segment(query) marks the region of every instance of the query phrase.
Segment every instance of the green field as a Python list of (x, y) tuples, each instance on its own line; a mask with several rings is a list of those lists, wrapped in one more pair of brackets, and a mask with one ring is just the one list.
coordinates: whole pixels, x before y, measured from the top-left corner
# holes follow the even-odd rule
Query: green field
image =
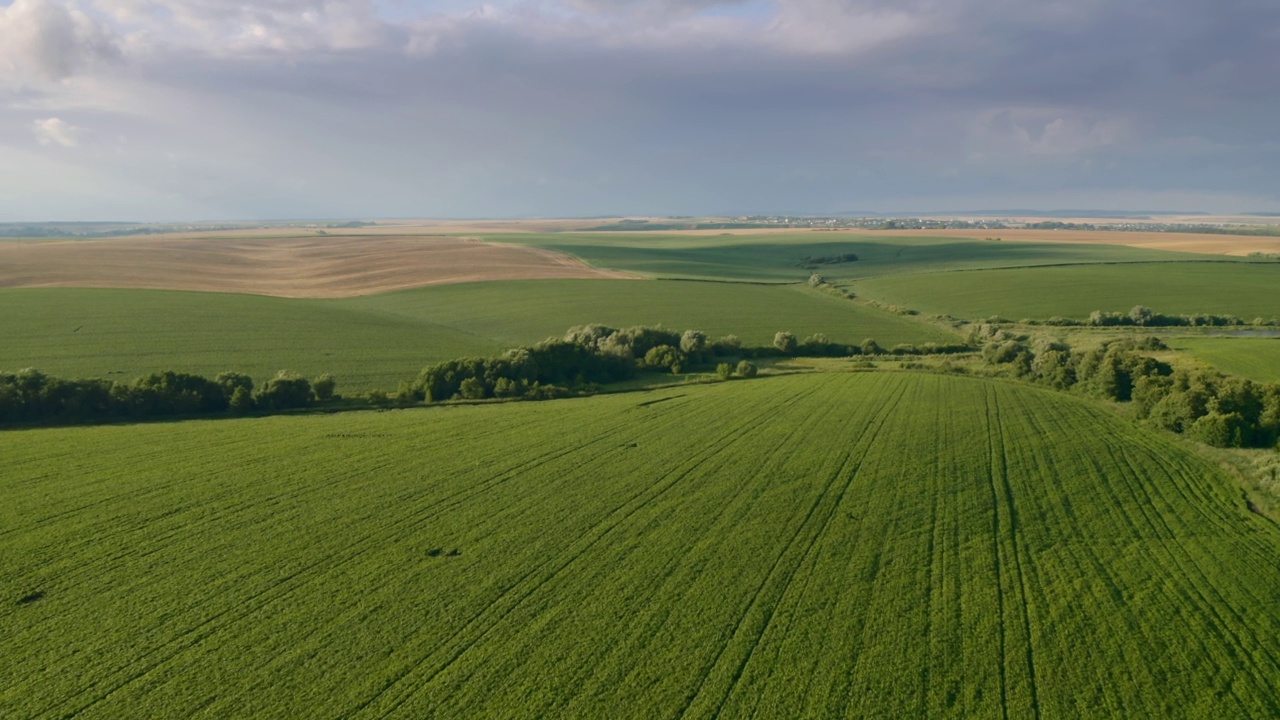
[(1061, 316), (1084, 319), (1094, 310), (1125, 312), (1136, 305), (1145, 305), (1160, 313), (1176, 315), (1202, 313), (1233, 315), (1245, 319), (1280, 317), (1280, 263), (1202, 262), (1178, 263), (1091, 265), (915, 274), (869, 279), (853, 283), (853, 290), (862, 296), (923, 311), (977, 320), (997, 314), (1012, 320)]
[(828, 334), (833, 341), (852, 343), (875, 337), (882, 345), (956, 340), (955, 334), (924, 323), (888, 313), (801, 285), (778, 286), (688, 281), (536, 280), (505, 283), (459, 284), (345, 300), (344, 307), (416, 320), (425, 319), (513, 344), (562, 335), (569, 326), (595, 321), (615, 326), (662, 324), (672, 329), (698, 328), (713, 336), (735, 333), (748, 345), (770, 345), (777, 330), (787, 330), (802, 338), (818, 331)]
[(1260, 382), (1280, 382), (1280, 338), (1212, 337), (1179, 337), (1169, 342), (1174, 349), (1185, 351), (1213, 366), (1225, 374), (1244, 377)]
[(803, 375), (578, 400), (386, 412), (5, 432), (0, 486), (0, 717), (34, 717), (1159, 717), (1273, 717), (1280, 713), (1279, 528), (1248, 511), (1222, 472), (1169, 440), (1075, 398), (1014, 384), (938, 375), (878, 373)]
[(669, 281), (544, 280), (438, 286), (369, 297), (339, 300), (297, 300), (247, 295), (139, 290), (46, 289), (0, 290), (0, 337), (0, 371), (33, 367), (63, 377), (106, 377), (130, 379), (147, 372), (172, 370), (212, 375), (233, 369), (264, 379), (285, 368), (312, 376), (329, 371), (339, 380), (339, 392), (395, 388), (401, 380), (412, 380), (427, 363), (466, 356), (492, 355), (511, 347), (561, 335), (571, 326), (595, 322), (617, 325), (660, 324), (675, 329), (699, 328), (715, 336), (736, 332), (747, 345), (769, 345), (779, 329), (801, 336), (823, 331), (835, 341), (854, 343), (873, 337), (883, 345), (956, 340), (952, 333), (805, 287)]
[(10, 370), (31, 367), (62, 377), (101, 377), (129, 380), (148, 372), (168, 370), (199, 373), (210, 377), (227, 370), (246, 372), (261, 381), (286, 368), (312, 376), (329, 371), (339, 380), (339, 392), (394, 387), (401, 380), (412, 379), (427, 361), (463, 355), (496, 353), (501, 347), (495, 341), (424, 320), (417, 322), (353, 310), (325, 301), (283, 299), (249, 295), (139, 290), (53, 289), (0, 290), (0, 303), (6, 310), (0, 317), (0, 369)]
[(1109, 245), (988, 241), (940, 237), (878, 236), (859, 233), (818, 232), (732, 235), (653, 235), (642, 233), (499, 234), (488, 238), (496, 241), (532, 245), (574, 255), (595, 266), (630, 271), (658, 277), (727, 279), (779, 282), (804, 280), (813, 270), (805, 269), (805, 257), (828, 257), (853, 252), (859, 261), (818, 267), (817, 271), (836, 281), (895, 274), (945, 270), (1078, 263), (1100, 263), (1151, 262), (1194, 259), (1201, 256)]

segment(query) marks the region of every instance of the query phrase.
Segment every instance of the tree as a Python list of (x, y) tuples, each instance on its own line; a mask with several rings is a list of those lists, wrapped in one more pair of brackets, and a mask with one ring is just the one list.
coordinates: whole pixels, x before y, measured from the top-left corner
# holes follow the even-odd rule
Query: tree
[(522, 391), (519, 383), (509, 378), (504, 377), (499, 379), (495, 382), (494, 389), (494, 395), (501, 398), (516, 397), (520, 395)]
[(753, 363), (746, 360), (741, 360), (736, 367), (736, 374), (744, 378), (753, 378), (757, 376), (758, 372), (758, 367)]
[(592, 324), (570, 328), (564, 337), (566, 342), (585, 346), (598, 351), (604, 341), (619, 332), (614, 328), (599, 324)]
[(459, 393), (462, 398), (472, 400), (483, 399), (488, 396), (488, 390), (483, 381), (475, 377), (468, 377), (460, 383)]
[(1215, 447), (1242, 447), (1248, 444), (1248, 428), (1242, 417), (1237, 413), (1223, 414), (1212, 412), (1196, 420), (1187, 430), (1187, 434), (1199, 441)]
[(794, 354), (798, 346), (797, 340), (791, 332), (781, 331), (776, 333), (773, 343), (776, 348), (786, 354)]
[(838, 348), (832, 344), (828, 337), (822, 333), (816, 333), (804, 339), (799, 345), (804, 351), (804, 353), (813, 356), (817, 356), (834, 355), (838, 354)]
[(716, 370), (719, 377), (723, 380), (728, 380), (732, 378), (734, 370), (732, 364), (723, 362), (718, 364)]
[(1128, 316), (1132, 323), (1136, 325), (1143, 326), (1150, 325), (1156, 314), (1149, 308), (1138, 304), (1129, 311)]
[(1070, 364), (1070, 350), (1048, 349), (1037, 353), (1032, 361), (1031, 372), (1042, 382), (1056, 389), (1063, 390), (1068, 388), (1075, 383), (1075, 370)]
[(257, 406), (269, 410), (277, 410), (306, 407), (310, 405), (313, 399), (309, 381), (291, 372), (282, 370), (273, 378), (263, 385), (255, 399)]
[(336, 382), (329, 373), (325, 373), (316, 378), (312, 383), (312, 390), (316, 399), (321, 402), (330, 401), (333, 397), (336, 386)]
[(644, 357), (644, 365), (649, 368), (658, 369), (666, 369), (675, 374), (679, 374), (682, 369), (682, 365), (685, 359), (684, 355), (677, 349), (670, 345), (659, 345), (649, 350)]
[(863, 355), (875, 355), (882, 354), (884, 351), (882, 347), (873, 339), (868, 338), (863, 341), (860, 346), (860, 350)]
[(741, 342), (738, 336), (730, 334), (725, 336), (714, 343), (713, 350), (717, 355), (733, 355), (741, 352)]
[(701, 331), (691, 329), (686, 331), (682, 334), (679, 347), (681, 351), (689, 355), (696, 355), (707, 349), (707, 336)]
[(229, 403), (230, 409), (233, 413), (239, 414), (243, 414), (247, 413), (253, 409), (254, 403), (250, 389), (246, 386), (240, 385), (235, 388), (230, 397)]
[(236, 389), (242, 387), (251, 393), (254, 388), (254, 383), (252, 377), (236, 372), (229, 371), (221, 373), (215, 377), (215, 382), (222, 387), (227, 397), (230, 398), (234, 393)]

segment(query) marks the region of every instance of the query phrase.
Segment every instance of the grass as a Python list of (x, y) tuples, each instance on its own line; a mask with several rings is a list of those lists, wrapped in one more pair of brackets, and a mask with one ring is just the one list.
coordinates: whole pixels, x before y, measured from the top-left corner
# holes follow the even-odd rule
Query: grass
[(7, 717), (676, 717), (1062, 717), (1165, 716), (1262, 717), (1280, 714), (1280, 621), (1272, 602), (1280, 579), (1280, 529), (1247, 511), (1222, 472), (1170, 441), (1077, 399), (1013, 384), (924, 374), (868, 373), (791, 376), (567, 401), (373, 413), (7, 432), (0, 477), (0, 715)]
[(336, 303), (232, 294), (137, 290), (55, 289), (0, 290), (0, 303), (6, 310), (0, 317), (0, 369), (36, 368), (60, 377), (104, 377), (129, 380), (148, 372), (171, 370), (199, 373), (210, 377), (227, 370), (246, 372), (261, 381), (286, 368), (312, 377), (328, 371), (339, 380), (339, 392), (395, 387), (400, 380), (411, 379), (428, 360), (496, 352), (501, 348), (498, 342), (424, 320), (416, 321), (347, 309)]
[(815, 332), (827, 333), (833, 341), (856, 343), (871, 337), (883, 344), (954, 340), (952, 333), (917, 321), (884, 312), (804, 286), (768, 286), (744, 284), (678, 281), (537, 280), (496, 283), (455, 285), (399, 292), (344, 301), (346, 307), (414, 319), (431, 319), (446, 326), (515, 344), (560, 335), (570, 326), (594, 321), (615, 326), (658, 324), (680, 330), (697, 327), (714, 337), (734, 333), (749, 345), (770, 345), (776, 332), (784, 329), (802, 338)]
[[(804, 257), (858, 253), (858, 262), (820, 266), (817, 271), (838, 282), (886, 273), (916, 273), (946, 267), (982, 267), (1062, 262), (1122, 261), (1182, 256), (1121, 247), (870, 236), (844, 233), (679, 236), (593, 233), (500, 236), (495, 239), (568, 251), (599, 265), (663, 276), (741, 281), (736, 283), (590, 280), (497, 282), (433, 287), (345, 300), (297, 300), (230, 294), (129, 290), (45, 289), (0, 290), (5, 313), (0, 318), (0, 371), (32, 367), (63, 377), (101, 376), (125, 379), (165, 369), (212, 375), (232, 369), (263, 379), (285, 368), (313, 377), (326, 371), (339, 379), (339, 393), (394, 388), (429, 363), (461, 356), (489, 355), (563, 333), (570, 326), (594, 322), (616, 325), (661, 324), (677, 329), (698, 328), (713, 335), (738, 334), (749, 345), (768, 345), (777, 331), (785, 329), (801, 338), (820, 332), (839, 342), (856, 343), (871, 337), (883, 345), (954, 341), (951, 332), (799, 286), (812, 271), (802, 266)], [(776, 287), (748, 283), (792, 283)]]
[(1280, 314), (1280, 263), (1188, 262), (1129, 265), (1091, 265), (916, 274), (870, 279), (853, 283), (853, 290), (862, 296), (926, 312), (976, 319), (999, 315), (1012, 320), (1061, 316), (1084, 319), (1094, 310), (1126, 312), (1136, 305), (1145, 305), (1158, 312), (1173, 315), (1203, 313), (1235, 315), (1248, 321), (1258, 317), (1269, 319)]
[(510, 347), (562, 335), (568, 327), (595, 321), (620, 325), (660, 323), (675, 329), (699, 328), (713, 335), (736, 333), (748, 344), (769, 345), (778, 330), (789, 330), (801, 338), (819, 331), (835, 340), (856, 343), (871, 336), (883, 344), (955, 340), (949, 332), (807, 288), (668, 281), (567, 280), (449, 285), (347, 300), (296, 300), (246, 295), (137, 290), (42, 289), (0, 290), (0, 302), (7, 310), (0, 318), (0, 369), (35, 367), (56, 376), (132, 378), (148, 372), (170, 369), (212, 376), (224, 370), (245, 371), (261, 381), (285, 368), (313, 376), (329, 371), (339, 382), (339, 393), (394, 388), (403, 380), (412, 380), (427, 363), (464, 356), (493, 355)]
[(1244, 377), (1261, 382), (1280, 383), (1280, 338), (1178, 337), (1170, 340), (1170, 345), (1175, 349), (1184, 351), (1209, 364), (1225, 374)]
[[(795, 233), (730, 235), (651, 235), (640, 233), (511, 234), (486, 237), (495, 241), (533, 245), (574, 255), (595, 266), (639, 273), (656, 277), (743, 280), (770, 282), (802, 281), (815, 271), (838, 281), (886, 275), (944, 270), (1076, 263), (1177, 261), (1201, 256), (1107, 245), (986, 241), (940, 237), (877, 236), (860, 233)], [(818, 266), (816, 270), (805, 268), (805, 257), (828, 257), (852, 252), (860, 258), (857, 262)]]

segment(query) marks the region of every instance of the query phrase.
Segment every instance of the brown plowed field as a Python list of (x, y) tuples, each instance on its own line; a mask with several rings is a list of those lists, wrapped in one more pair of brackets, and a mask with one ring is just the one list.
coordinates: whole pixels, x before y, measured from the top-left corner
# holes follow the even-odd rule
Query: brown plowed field
[(347, 297), (436, 284), (499, 280), (554, 278), (636, 278), (629, 274), (592, 268), (574, 257), (546, 250), (486, 242), (471, 238), (367, 235), (254, 238), (221, 237), (179, 238), (150, 236), (100, 240), (20, 242), (0, 242), (0, 287), (89, 287), (168, 289), (245, 293), (289, 297)]

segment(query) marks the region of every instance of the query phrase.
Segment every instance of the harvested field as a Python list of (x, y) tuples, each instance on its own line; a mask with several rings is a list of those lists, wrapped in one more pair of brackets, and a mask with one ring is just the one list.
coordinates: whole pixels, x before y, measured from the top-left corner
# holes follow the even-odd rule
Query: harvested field
[(198, 238), (150, 237), (27, 243), (0, 243), (0, 287), (85, 287), (166, 289), (245, 293), (298, 298), (325, 298), (357, 296), (430, 285), (492, 280), (560, 278), (635, 278), (631, 274), (594, 269), (574, 257), (549, 250), (488, 242), (462, 237), (366, 236), (296, 236), (292, 237), (202, 237)]

